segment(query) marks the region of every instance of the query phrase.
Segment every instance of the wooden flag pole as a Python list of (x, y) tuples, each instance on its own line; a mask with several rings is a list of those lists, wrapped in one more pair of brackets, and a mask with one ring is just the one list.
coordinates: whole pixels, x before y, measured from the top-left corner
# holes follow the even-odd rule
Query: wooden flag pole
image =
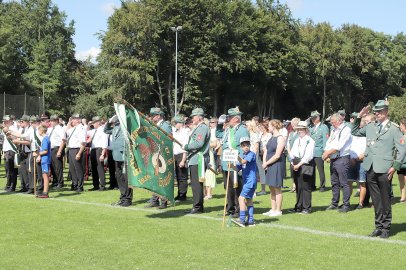
[[(149, 123), (157, 128), (174, 142), (181, 146), (183, 149), (183, 144), (181, 143), (173, 137), (173, 136), (162, 129), (154, 123), (149, 120), (144, 114), (137, 110), (137, 113), (142, 116), (145, 120), (149, 122)], [(134, 110), (136, 110), (132, 105), (123, 99), (119, 98), (115, 100), (123, 103), (129, 107)]]
[(226, 215), (226, 208), (228, 192), (229, 184), (230, 172), (231, 164), (232, 163), (228, 162), (228, 166), (227, 179), (226, 188), (224, 204), (223, 215), (222, 229), (224, 230), (225, 219)]

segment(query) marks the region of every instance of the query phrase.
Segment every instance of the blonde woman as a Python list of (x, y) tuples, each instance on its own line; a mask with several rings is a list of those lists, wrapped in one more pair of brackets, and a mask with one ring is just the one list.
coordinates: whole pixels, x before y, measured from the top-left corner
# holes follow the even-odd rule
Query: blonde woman
[(272, 136), (269, 140), (264, 150), (263, 159), (263, 167), (266, 171), (266, 176), (265, 183), (270, 187), (271, 197), (271, 210), (263, 214), (272, 217), (282, 216), (282, 189), (283, 185), (284, 171), (283, 166), (285, 166), (285, 158), (284, 154), (285, 142), (285, 138), (280, 134), (279, 130), (281, 130), (283, 126), (280, 120), (274, 120), (269, 121), (269, 132), (272, 133)]

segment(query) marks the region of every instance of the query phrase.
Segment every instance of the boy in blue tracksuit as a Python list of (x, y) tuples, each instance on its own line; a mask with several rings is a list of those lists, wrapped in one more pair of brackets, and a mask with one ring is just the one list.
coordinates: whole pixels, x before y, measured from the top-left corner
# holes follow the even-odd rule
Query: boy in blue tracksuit
[[(238, 157), (237, 170), (242, 170), (242, 176), (243, 186), (239, 198), (240, 212), (240, 216), (239, 220), (233, 220), (236, 224), (242, 227), (249, 226), (255, 226), (254, 220), (254, 216), (253, 197), (254, 196), (257, 184), (256, 169), (256, 156), (254, 152), (250, 151), (250, 140), (247, 136), (240, 139), (240, 146), (243, 151), (242, 155)], [(248, 222), (245, 221), (248, 216)]]

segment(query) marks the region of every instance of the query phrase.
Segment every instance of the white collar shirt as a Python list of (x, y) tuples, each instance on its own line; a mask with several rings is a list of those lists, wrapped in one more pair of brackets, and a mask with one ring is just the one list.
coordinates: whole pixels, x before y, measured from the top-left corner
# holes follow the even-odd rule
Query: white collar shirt
[[(176, 130), (174, 127), (173, 130), (173, 137), (183, 145), (185, 145), (188, 143), (189, 139), (189, 133), (187, 129), (183, 128)], [(182, 149), (180, 145), (175, 142), (173, 142), (173, 154), (176, 155), (184, 153), (186, 153), (186, 151)]]
[(63, 127), (59, 125), (54, 126), (56, 127), (52, 127), (48, 128), (47, 134), (49, 137), (51, 144), (51, 148), (59, 147), (61, 145), (62, 141), (65, 141), (66, 139), (66, 132), (65, 132)]
[(76, 126), (71, 128), (67, 130), (67, 141), (68, 147), (72, 149), (79, 148), (86, 143), (86, 133), (82, 125), (78, 125)]
[(338, 151), (337, 153), (330, 156), (330, 158), (335, 158), (350, 155), (350, 151), (352, 140), (351, 129), (343, 123), (336, 129), (333, 129), (329, 138), (327, 141), (326, 145), (325, 150), (329, 150), (334, 149)]
[(291, 159), (295, 158), (300, 158), (303, 163), (308, 163), (313, 159), (315, 144), (314, 140), (310, 137), (310, 136), (306, 135), (302, 138), (298, 137), (297, 138), (294, 142), (291, 149), (290, 154)]
[[(15, 152), (15, 151), (9, 142), (9, 140), (12, 141), (12, 139), (7, 139), (5, 134), (4, 134), (3, 151), (4, 152), (8, 151), (12, 151)], [(17, 131), (17, 130), (12, 124), (8, 129), (11, 131)]]
[(91, 144), (91, 148), (93, 149), (98, 148), (106, 149), (108, 145), (108, 135), (104, 133), (104, 128), (105, 127), (101, 126), (96, 129), (91, 130), (87, 132), (87, 135), (91, 138), (92, 138)]

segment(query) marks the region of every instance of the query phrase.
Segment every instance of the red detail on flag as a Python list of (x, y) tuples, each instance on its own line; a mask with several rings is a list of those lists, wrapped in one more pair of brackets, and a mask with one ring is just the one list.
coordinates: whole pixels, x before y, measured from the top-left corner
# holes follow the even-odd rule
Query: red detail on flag
[(201, 139), (203, 138), (202, 134), (199, 134), (197, 137), (197, 141), (203, 140)]
[(400, 144), (404, 144), (405, 141), (404, 138), (401, 138), (400, 140)]

